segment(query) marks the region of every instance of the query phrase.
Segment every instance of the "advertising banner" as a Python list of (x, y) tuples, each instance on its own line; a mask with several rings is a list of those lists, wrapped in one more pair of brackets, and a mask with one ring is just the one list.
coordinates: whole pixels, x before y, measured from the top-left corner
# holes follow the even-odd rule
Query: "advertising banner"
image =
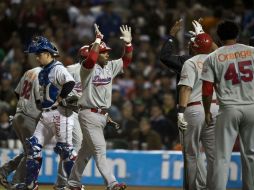
[[(181, 187), (183, 178), (183, 162), (182, 153), (177, 151), (138, 151), (116, 150), (107, 151), (108, 163), (119, 181), (123, 181), (132, 186), (145, 186), (168, 187)], [(43, 150), (43, 163), (39, 178), (39, 182), (44, 183), (54, 183), (57, 175), (58, 157), (52, 150)], [(230, 165), (229, 174), (228, 188), (241, 188), (241, 165), (239, 153), (233, 153)], [(103, 184), (103, 180), (95, 164), (94, 160), (91, 160), (88, 164), (83, 174), (82, 183), (89, 185), (99, 185)], [(19, 150), (14, 150), (0, 149), (0, 166), (19, 153)]]

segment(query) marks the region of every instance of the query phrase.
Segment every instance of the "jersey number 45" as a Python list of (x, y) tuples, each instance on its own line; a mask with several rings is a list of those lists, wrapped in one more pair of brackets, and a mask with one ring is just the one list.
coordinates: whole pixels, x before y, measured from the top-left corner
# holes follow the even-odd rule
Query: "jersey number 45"
[(224, 76), (224, 79), (227, 80), (232, 80), (232, 85), (234, 85), (238, 84), (242, 81), (247, 82), (249, 82), (253, 80), (253, 72), (250, 66), (252, 66), (252, 62), (250, 61), (240, 61), (242, 62), (238, 62), (237, 65), (240, 73), (237, 73), (234, 63), (230, 63), (226, 72)]

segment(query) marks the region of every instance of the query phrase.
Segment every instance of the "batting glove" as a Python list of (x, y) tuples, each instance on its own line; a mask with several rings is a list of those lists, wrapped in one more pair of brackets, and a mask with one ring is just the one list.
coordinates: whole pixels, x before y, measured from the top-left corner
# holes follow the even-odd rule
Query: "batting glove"
[(12, 125), (12, 123), (14, 116), (13, 115), (9, 115), (9, 124)]
[(189, 123), (186, 122), (184, 118), (184, 114), (182, 113), (178, 113), (178, 117), (177, 115), (178, 119), (178, 128), (182, 131), (183, 131), (187, 129), (187, 124)]
[(119, 38), (121, 39), (126, 43), (131, 43), (132, 39), (131, 32), (131, 27), (129, 27), (126, 25), (122, 25), (120, 28), (120, 30), (122, 34), (123, 35)]
[(100, 33), (99, 27), (95, 22), (94, 26), (95, 30), (96, 40), (98, 38), (102, 40), (104, 36), (101, 32)]
[(194, 28), (195, 32), (196, 35), (204, 33), (204, 31), (202, 27), (202, 26), (198, 21), (194, 20), (193, 22), (192, 20), (192, 24)]
[(117, 130), (120, 129), (120, 125), (114, 121), (112, 119), (109, 115), (107, 118), (107, 125), (110, 126), (111, 126)]

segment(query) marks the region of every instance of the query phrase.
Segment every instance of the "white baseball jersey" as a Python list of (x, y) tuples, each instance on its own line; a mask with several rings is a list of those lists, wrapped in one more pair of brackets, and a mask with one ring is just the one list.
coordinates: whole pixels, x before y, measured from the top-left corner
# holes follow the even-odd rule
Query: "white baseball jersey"
[(71, 74), (75, 81), (75, 85), (72, 91), (69, 95), (75, 95), (79, 97), (81, 97), (82, 92), (81, 81), (80, 76), (80, 72), (81, 64), (79, 63), (74, 64), (69, 66), (67, 66), (67, 71)]
[(42, 71), (39, 74), (40, 94), (42, 98), (42, 107), (44, 108), (51, 107), (54, 103), (61, 91), (63, 85), (68, 82), (73, 81), (74, 83), (74, 80), (70, 73), (67, 70), (62, 64), (62, 63), (58, 61), (54, 61), (54, 62), (48, 65), (44, 66)]
[(38, 75), (42, 68), (41, 67), (37, 67), (27, 71), (22, 77), (17, 86), (15, 90), (16, 93), (19, 94), (19, 100), (17, 104), (17, 106), (16, 113), (21, 112), (35, 119), (37, 119), (39, 116), (41, 112), (37, 107), (36, 105), (36, 101), (40, 100), (39, 87)]
[[(74, 81), (73, 77), (72, 76), (62, 64), (58, 64), (60, 65), (57, 65), (53, 68), (52, 69), (49, 74), (49, 80), (56, 86), (60, 88), (62, 88), (63, 84), (68, 83), (66, 82)], [(59, 63), (61, 62), (56, 61)]]
[(254, 104), (254, 95), (253, 97), (254, 87), (253, 75), (254, 67), (254, 49), (253, 47), (241, 44), (235, 44), (233, 45), (224, 46), (218, 49), (214, 52), (209, 55), (205, 61), (202, 73), (202, 80), (208, 81), (212, 82), (216, 84), (215, 88), (220, 105), (233, 105)]
[[(181, 73), (181, 77), (179, 82), (178, 85), (183, 85), (188, 86), (192, 88), (192, 90), (188, 103), (192, 102), (201, 101), (202, 101), (202, 82), (200, 79), (204, 61), (207, 57), (207, 54), (199, 54), (185, 61)], [(214, 95), (214, 99), (216, 99), (215, 94)]]
[(112, 92), (112, 81), (113, 79), (118, 73), (123, 72), (123, 63), (122, 59), (118, 59), (116, 60), (108, 61), (107, 65), (106, 65), (102, 68), (99, 64), (95, 64), (93, 68), (91, 69), (87, 69), (83, 67), (80, 71), (81, 80), (82, 88), (82, 95), (80, 99), (79, 100), (78, 104), (86, 108), (108, 108), (111, 106)]

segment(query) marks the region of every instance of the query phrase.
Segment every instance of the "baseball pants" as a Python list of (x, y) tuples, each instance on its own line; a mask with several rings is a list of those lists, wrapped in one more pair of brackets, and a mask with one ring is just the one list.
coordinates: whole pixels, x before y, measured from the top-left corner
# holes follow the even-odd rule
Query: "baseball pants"
[(12, 125), (15, 131), (17, 136), (20, 140), (22, 142), (24, 153), (22, 153), (17, 156), (16, 157), (5, 164), (0, 168), (0, 172), (6, 177), (12, 172), (16, 169), (16, 171), (13, 176), (12, 182), (13, 184), (20, 183), (24, 182), (26, 174), (25, 175), (26, 158), (25, 154), (26, 156), (27, 149), (25, 145), (25, 140), (33, 135), (38, 120), (37, 120), (26, 115), (22, 113), (16, 113), (12, 121)]
[[(81, 146), (82, 140), (82, 133), (78, 119), (78, 113), (74, 112), (73, 113), (74, 125), (72, 133), (72, 140), (73, 146), (76, 152), (78, 152)], [(63, 162), (60, 158), (60, 161), (58, 167), (58, 171), (57, 180), (55, 184), (55, 187), (63, 187), (67, 185), (67, 175), (64, 169)]]
[(43, 111), (40, 120), (37, 125), (35, 131), (33, 135), (34, 136), (38, 139), (38, 144), (39, 144), (43, 146), (49, 142), (54, 135), (55, 137), (57, 142), (67, 143), (71, 145), (72, 145), (72, 131), (74, 124), (73, 118), (73, 114), (71, 110), (68, 110), (62, 107), (58, 107), (56, 110), (52, 110), (47, 112)]
[(77, 187), (81, 186), (81, 178), (84, 170), (89, 160), (93, 156), (97, 167), (102, 176), (103, 177), (107, 187), (110, 189), (113, 185), (117, 184), (116, 179), (107, 163), (106, 156), (106, 142), (104, 136), (103, 130), (106, 125), (107, 116), (99, 113), (94, 113), (89, 109), (84, 109), (79, 112), (79, 120), (81, 128), (83, 135), (83, 139), (82, 143), (81, 148), (78, 153), (78, 156), (73, 167), (68, 181), (68, 185), (72, 186)]
[[(212, 167), (212, 163), (214, 158), (213, 154), (215, 137), (214, 134), (214, 122), (211, 126), (207, 126), (205, 122), (205, 115), (203, 105), (195, 105), (187, 107), (184, 113), (185, 119), (188, 124), (186, 132), (184, 134), (184, 144), (186, 153), (187, 167), (189, 190), (199, 190), (206, 189), (207, 183), (211, 177)], [(211, 106), (211, 112), (213, 117), (213, 121), (215, 121), (218, 110), (218, 105), (213, 103)], [(205, 160), (201, 151), (203, 146), (207, 160), (207, 168), (206, 170)]]
[(240, 138), (241, 144), (241, 154), (244, 154), (241, 159), (246, 161), (242, 165), (242, 167), (248, 167), (241, 170), (245, 173), (242, 174), (245, 179), (244, 185), (242, 189), (247, 190), (253, 190), (254, 188), (254, 139), (254, 119), (253, 115), (254, 109), (254, 104), (250, 105), (236, 105), (220, 106), (219, 112), (215, 128), (216, 141), (215, 142), (215, 158), (213, 166), (214, 170), (212, 177), (210, 190), (226, 190), (226, 188), (228, 177), (229, 165), (231, 157), (233, 147), (238, 134)]

